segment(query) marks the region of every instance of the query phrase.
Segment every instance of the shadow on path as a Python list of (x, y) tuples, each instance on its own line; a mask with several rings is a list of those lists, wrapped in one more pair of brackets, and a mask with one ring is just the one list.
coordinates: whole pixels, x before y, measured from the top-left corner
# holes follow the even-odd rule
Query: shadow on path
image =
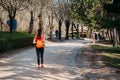
[(111, 67), (106, 66), (103, 62), (103, 60), (100, 54), (101, 54), (103, 53), (99, 53), (99, 52), (92, 49), (90, 48), (92, 47), (86, 47), (79, 51), (75, 57), (75, 61), (77, 65), (77, 68), (78, 66), (83, 73), (82, 72), (82, 76), (83, 76), (85, 80), (119, 80), (120, 78), (120, 73), (118, 73), (115, 71), (117, 70)]
[(33, 80), (79, 80), (81, 77), (82, 79), (81, 72), (77, 66), (76, 68), (76, 64), (74, 60), (76, 54), (79, 49), (85, 46), (88, 42), (86, 41), (87, 42), (80, 40), (75, 40), (77, 41), (70, 40), (72, 41), (67, 41), (55, 43), (51, 42), (46, 43), (45, 51), (44, 56), (44, 58), (45, 68), (39, 70), (37, 69), (36, 60), (36, 55), (35, 48), (31, 48), (26, 50), (19, 51), (19, 53), (9, 58), (5, 58), (1, 60), (0, 61), (0, 80)]

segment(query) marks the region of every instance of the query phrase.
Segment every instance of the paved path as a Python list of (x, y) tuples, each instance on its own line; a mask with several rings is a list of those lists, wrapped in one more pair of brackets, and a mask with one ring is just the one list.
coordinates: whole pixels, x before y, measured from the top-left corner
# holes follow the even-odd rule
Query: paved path
[(87, 41), (77, 40), (68, 40), (70, 41), (58, 42), (54, 42), (56, 43), (51, 42), (47, 42), (46, 45), (45, 49), (44, 58), (45, 68), (43, 69), (38, 70), (37, 68), (36, 61), (36, 55), (35, 48), (31, 48), (26, 50), (19, 51), (18, 54), (15, 55), (9, 58), (0, 60), (0, 80), (79, 80), (81, 73), (78, 67), (76, 67), (75, 58), (77, 51), (81, 48), (86, 46), (88, 42)]

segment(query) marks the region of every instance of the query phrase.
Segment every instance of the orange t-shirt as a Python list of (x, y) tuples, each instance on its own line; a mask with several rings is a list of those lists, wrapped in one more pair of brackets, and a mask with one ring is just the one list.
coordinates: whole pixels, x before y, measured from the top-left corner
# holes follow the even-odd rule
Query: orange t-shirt
[(44, 36), (42, 34), (40, 39), (39, 40), (36, 35), (34, 38), (36, 43), (37, 39), (38, 40), (44, 41)]

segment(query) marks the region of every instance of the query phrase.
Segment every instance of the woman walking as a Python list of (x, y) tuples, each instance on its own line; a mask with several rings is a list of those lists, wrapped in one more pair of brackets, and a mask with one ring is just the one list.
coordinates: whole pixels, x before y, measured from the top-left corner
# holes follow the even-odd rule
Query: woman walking
[(38, 69), (43, 68), (44, 68), (43, 60), (44, 50), (44, 36), (42, 34), (42, 30), (40, 29), (38, 29), (37, 36), (34, 37), (33, 43), (36, 44), (36, 51), (37, 59)]

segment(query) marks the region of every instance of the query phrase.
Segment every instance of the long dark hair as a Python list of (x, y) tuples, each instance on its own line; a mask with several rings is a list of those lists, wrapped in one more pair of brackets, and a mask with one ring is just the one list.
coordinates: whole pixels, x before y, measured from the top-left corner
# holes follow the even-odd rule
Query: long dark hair
[(42, 31), (39, 27), (37, 35), (38, 40), (39, 39), (41, 39), (41, 35)]

